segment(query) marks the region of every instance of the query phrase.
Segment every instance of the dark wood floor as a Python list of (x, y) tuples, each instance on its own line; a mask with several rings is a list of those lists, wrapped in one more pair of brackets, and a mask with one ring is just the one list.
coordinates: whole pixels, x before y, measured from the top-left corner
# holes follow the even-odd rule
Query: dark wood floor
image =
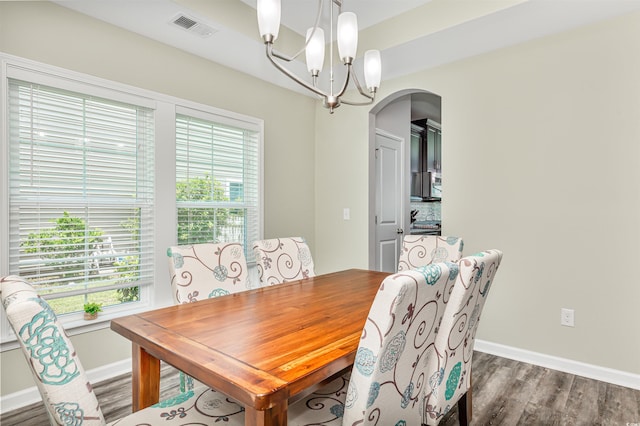
[[(473, 362), (473, 426), (486, 425), (545, 425), (607, 425), (640, 426), (640, 391), (597, 381), (482, 353), (476, 351)], [(130, 412), (131, 397), (130, 376), (124, 375), (95, 385), (96, 392), (107, 421), (115, 420)], [(4, 426), (21, 425), (26, 426), (47, 425), (47, 418), (42, 403), (3, 414), (0, 418), (0, 424)], [(178, 375), (172, 367), (164, 366), (162, 371), (161, 399), (175, 394), (178, 386)], [(457, 425), (457, 414), (453, 412), (440, 423), (444, 426)]]

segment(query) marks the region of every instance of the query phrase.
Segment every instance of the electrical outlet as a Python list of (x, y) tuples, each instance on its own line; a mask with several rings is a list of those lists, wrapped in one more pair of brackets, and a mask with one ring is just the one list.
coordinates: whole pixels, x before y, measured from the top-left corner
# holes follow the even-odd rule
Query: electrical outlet
[(350, 209), (348, 208), (344, 208), (343, 211), (343, 219), (346, 220), (350, 220)]
[(560, 321), (561, 325), (565, 326), (574, 327), (574, 311), (573, 309), (561, 308), (561, 316)]

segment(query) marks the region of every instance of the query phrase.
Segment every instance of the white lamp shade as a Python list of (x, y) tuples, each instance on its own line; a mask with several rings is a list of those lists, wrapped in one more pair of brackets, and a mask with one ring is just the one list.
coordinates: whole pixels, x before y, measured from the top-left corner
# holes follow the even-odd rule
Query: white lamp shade
[(338, 16), (337, 31), (338, 52), (341, 60), (345, 61), (346, 58), (355, 58), (357, 49), (358, 37), (358, 33), (357, 18), (355, 14), (351, 12), (343, 12)]
[[(322, 71), (323, 66), (325, 51), (324, 31), (320, 28), (313, 29), (312, 27), (307, 30), (306, 38), (308, 41), (305, 52), (306, 56), (307, 69), (312, 74)], [(313, 31), (313, 37), (309, 39), (312, 33)]]
[(268, 34), (272, 35), (274, 40), (278, 37), (281, 15), (281, 4), (280, 0), (257, 0), (257, 14), (259, 30), (261, 37), (263, 37)]
[(380, 52), (377, 50), (366, 50), (364, 57), (364, 69), (365, 81), (367, 88), (371, 91), (375, 90), (380, 87), (381, 75), (381, 61)]

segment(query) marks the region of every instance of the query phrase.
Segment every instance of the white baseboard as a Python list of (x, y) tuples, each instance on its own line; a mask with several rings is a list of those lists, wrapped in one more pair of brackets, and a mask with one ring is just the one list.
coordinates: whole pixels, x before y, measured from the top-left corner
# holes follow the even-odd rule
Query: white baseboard
[[(36, 403), (42, 400), (39, 392), (36, 386), (35, 386), (4, 396), (0, 398), (0, 414), (4, 413)], [(117, 376), (123, 374), (131, 372), (132, 360), (130, 358), (103, 366), (87, 371), (87, 377), (90, 382), (94, 384)]]
[(580, 362), (512, 347), (480, 340), (476, 340), (474, 349), (478, 351), (556, 370), (634, 389), (640, 390), (640, 375), (622, 371)]

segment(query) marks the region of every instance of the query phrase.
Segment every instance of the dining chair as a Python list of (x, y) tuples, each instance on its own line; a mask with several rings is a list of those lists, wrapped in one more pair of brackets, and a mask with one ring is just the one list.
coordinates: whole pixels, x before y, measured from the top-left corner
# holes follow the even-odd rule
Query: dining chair
[(313, 259), (309, 248), (304, 238), (300, 237), (288, 237), (255, 241), (253, 246), (258, 272), (259, 279), (262, 285), (273, 285), (315, 276)]
[[(17, 276), (0, 277), (0, 297), (10, 324), (16, 336), (39, 391), (52, 425), (77, 425), (90, 426), (107, 424), (96, 396), (73, 346), (64, 329), (49, 305), (28, 282)], [(203, 387), (181, 393), (174, 397), (110, 423), (109, 425), (127, 426), (132, 425), (178, 425), (211, 424), (239, 417), (244, 423), (244, 408), (217, 391)]]
[(472, 360), (476, 333), (484, 305), (502, 258), (502, 252), (498, 250), (489, 250), (463, 258), (458, 262), (459, 272), (447, 302), (447, 306), (436, 341), (436, 356), (432, 358), (430, 370), (439, 372), (436, 387), (427, 400), (428, 412), (431, 421), (427, 424), (437, 424), (453, 405), (457, 403), (459, 421), (461, 425), (467, 425), (472, 419)]
[(343, 425), (368, 424), (372, 422), (379, 425), (426, 425), (428, 408), (425, 404), (434, 376), (427, 368), (435, 354), (435, 344), (446, 309), (446, 297), (455, 282), (457, 274), (457, 263), (434, 263), (414, 269), (399, 272), (385, 278), (372, 304), (360, 341), (345, 398)]
[(251, 288), (248, 272), (247, 264), (242, 244), (235, 243), (206, 243), (172, 246), (168, 248), (167, 252), (173, 298), (175, 304), (182, 304), (233, 293)]
[(457, 263), (446, 262), (428, 265), (414, 270), (400, 272), (385, 279), (374, 301), (362, 335), (346, 394), (343, 425), (369, 424), (374, 418), (376, 425), (437, 425), (452, 407), (457, 406), (460, 425), (467, 425), (471, 420), (471, 369), (475, 335), (484, 303), (503, 254), (496, 249), (463, 258)]
[(398, 263), (398, 271), (402, 271), (411, 269), (433, 263), (443, 262), (447, 261), (452, 262), (456, 262), (462, 257), (463, 245), (463, 238), (447, 236), (427, 235), (405, 235), (403, 241)]
[[(242, 244), (233, 242), (231, 243), (206, 243), (171, 246), (167, 251), (168, 260), (174, 304), (181, 304), (195, 302), (199, 300), (226, 295), (249, 289), (251, 285), (248, 273), (247, 264)], [(195, 386), (194, 379), (180, 371), (180, 388), (181, 392), (191, 389)]]
[(304, 404), (295, 404), (289, 408), (289, 425), (303, 424), (300, 420), (312, 415), (322, 425), (332, 426), (373, 425), (421, 425), (419, 401), (417, 405), (413, 394), (424, 390), (427, 379), (421, 370), (431, 357), (439, 325), (445, 312), (445, 294), (449, 292), (455, 280), (455, 264), (438, 263), (390, 275), (383, 280), (373, 301), (362, 333), (352, 369), (349, 374), (341, 376), (306, 397)]

